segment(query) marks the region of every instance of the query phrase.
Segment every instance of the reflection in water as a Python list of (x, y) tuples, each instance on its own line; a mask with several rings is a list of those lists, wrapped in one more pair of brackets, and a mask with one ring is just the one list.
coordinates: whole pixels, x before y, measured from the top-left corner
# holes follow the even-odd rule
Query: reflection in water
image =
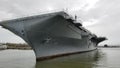
[(100, 60), (103, 54), (100, 50), (96, 50), (94, 51), (89, 52), (73, 55), (72, 55), (64, 57), (57, 58), (49, 60), (36, 62), (36, 68), (91, 68), (96, 67), (97, 62)]
[(9, 49), (11, 50), (6, 50), (0, 51), (0, 68), (34, 68), (35, 66), (35, 62), (36, 64), (35, 60), (35, 56), (33, 51), (31, 50), (13, 50)]
[(36, 62), (35, 60), (35, 56), (33, 51), (31, 50), (6, 50), (0, 51), (0, 68), (120, 68), (120, 48), (100, 48), (102, 49), (97, 49), (99, 50), (84, 53), (78, 54), (67, 56), (57, 58), (43, 61)]

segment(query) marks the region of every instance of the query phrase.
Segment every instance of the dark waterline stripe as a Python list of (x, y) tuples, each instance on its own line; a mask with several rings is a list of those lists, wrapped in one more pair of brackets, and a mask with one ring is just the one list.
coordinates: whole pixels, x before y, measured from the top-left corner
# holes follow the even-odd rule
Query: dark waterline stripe
[(36, 58), (36, 61), (41, 61), (48, 60), (60, 57), (72, 55), (77, 54), (84, 53), (92, 51), (97, 50), (97, 48), (95, 49), (86, 51), (74, 52), (70, 53), (58, 54), (55, 55), (42, 57)]

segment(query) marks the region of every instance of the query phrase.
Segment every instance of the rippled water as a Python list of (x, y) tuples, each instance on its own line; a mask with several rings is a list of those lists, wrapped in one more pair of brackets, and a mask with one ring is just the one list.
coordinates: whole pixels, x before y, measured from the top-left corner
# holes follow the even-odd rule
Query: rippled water
[(84, 53), (73, 55), (68, 56), (64, 57), (57, 58), (49, 60), (36, 62), (35, 60), (35, 56), (33, 51), (31, 50), (6, 50), (0, 51), (0, 68), (120, 68), (120, 48), (100, 48), (102, 49), (98, 49), (98, 50), (85, 53)]

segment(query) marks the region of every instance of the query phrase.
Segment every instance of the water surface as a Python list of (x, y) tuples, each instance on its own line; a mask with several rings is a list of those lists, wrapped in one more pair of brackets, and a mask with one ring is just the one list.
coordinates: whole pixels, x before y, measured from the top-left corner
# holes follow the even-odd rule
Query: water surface
[(120, 58), (119, 60), (120, 54), (120, 48), (102, 48), (98, 49), (98, 50), (85, 53), (84, 53), (73, 55), (57, 58), (49, 60), (42, 61), (36, 62), (35, 60), (35, 56), (33, 51), (31, 50), (4, 50), (0, 51), (0, 68), (120, 68)]

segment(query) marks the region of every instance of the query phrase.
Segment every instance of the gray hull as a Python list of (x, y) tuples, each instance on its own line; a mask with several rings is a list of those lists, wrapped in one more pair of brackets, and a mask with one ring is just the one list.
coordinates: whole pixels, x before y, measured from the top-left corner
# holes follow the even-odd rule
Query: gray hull
[[(58, 12), (56, 13), (45, 14), (43, 15), (35, 16), (23, 18), (13, 20), (5, 21), (1, 22), (0, 25), (1, 25), (5, 28), (11, 31), (25, 40), (33, 49), (35, 53), (37, 59), (42, 59), (50, 57), (54, 57), (60, 55), (58, 56), (64, 55), (71, 54), (79, 52), (84, 52), (93, 50), (97, 48), (97, 44), (102, 41), (103, 41), (103, 39), (98, 41), (96, 37), (94, 40), (95, 35), (91, 34), (88, 30), (85, 29), (81, 26), (78, 27), (78, 26), (74, 24), (74, 21), (70, 18), (68, 17), (70, 16), (63, 12)], [(68, 21), (71, 20), (73, 21)]]

